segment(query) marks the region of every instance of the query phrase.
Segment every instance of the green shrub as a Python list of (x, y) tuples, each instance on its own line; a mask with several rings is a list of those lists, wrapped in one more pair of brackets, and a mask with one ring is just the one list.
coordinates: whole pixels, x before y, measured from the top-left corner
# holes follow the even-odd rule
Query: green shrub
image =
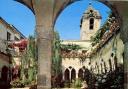
[(69, 81), (65, 81), (64, 86), (65, 88), (70, 87), (70, 82)]
[(30, 83), (29, 79), (25, 79), (24, 82), (25, 85), (29, 85)]
[(81, 87), (82, 82), (81, 79), (80, 80), (79, 78), (75, 80), (74, 87), (77, 88)]
[(17, 88), (21, 88), (25, 87), (24, 83), (19, 79), (14, 79), (16, 80), (11, 81), (10, 86), (11, 84), (11, 87)]

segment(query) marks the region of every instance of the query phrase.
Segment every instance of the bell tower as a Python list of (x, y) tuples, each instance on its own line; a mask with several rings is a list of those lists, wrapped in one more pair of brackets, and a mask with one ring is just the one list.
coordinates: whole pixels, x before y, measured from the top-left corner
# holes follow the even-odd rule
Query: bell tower
[(81, 40), (90, 40), (90, 37), (93, 36), (100, 27), (101, 20), (101, 16), (98, 10), (96, 10), (92, 7), (91, 3), (89, 3), (89, 7), (88, 8), (83, 15), (81, 21), (81, 26), (80, 24), (81, 29), (80, 34), (81, 38), (80, 36)]

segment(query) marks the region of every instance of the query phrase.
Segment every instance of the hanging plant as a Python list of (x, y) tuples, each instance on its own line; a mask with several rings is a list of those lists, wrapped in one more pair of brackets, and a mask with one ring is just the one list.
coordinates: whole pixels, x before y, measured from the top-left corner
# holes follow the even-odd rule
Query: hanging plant
[(114, 19), (116, 18), (112, 16), (112, 12), (111, 14), (110, 12), (109, 17), (103, 26), (97, 31), (93, 37), (91, 37), (91, 40), (92, 44), (90, 45), (95, 46), (97, 43), (102, 42), (107, 42), (105, 41), (109, 39), (108, 38), (112, 35), (110, 34), (114, 31), (112, 30), (115, 30), (116, 26), (118, 28), (119, 27), (115, 21), (117, 21)]
[(71, 52), (71, 50), (78, 50), (83, 48), (78, 45), (74, 44), (62, 44), (61, 47), (61, 49), (67, 51), (67, 52)]

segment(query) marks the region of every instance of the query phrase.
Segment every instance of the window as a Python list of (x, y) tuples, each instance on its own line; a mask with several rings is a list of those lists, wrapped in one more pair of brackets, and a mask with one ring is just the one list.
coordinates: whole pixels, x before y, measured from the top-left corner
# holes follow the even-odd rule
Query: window
[(20, 39), (24, 39), (21, 35)]
[(93, 30), (94, 24), (94, 18), (90, 18), (90, 25), (89, 29), (92, 30)]
[(91, 14), (93, 11), (94, 10), (90, 10)]
[(16, 41), (20, 40), (15, 36), (14, 40), (15, 38), (15, 42)]
[(7, 40), (10, 41), (11, 39), (11, 33), (7, 32)]

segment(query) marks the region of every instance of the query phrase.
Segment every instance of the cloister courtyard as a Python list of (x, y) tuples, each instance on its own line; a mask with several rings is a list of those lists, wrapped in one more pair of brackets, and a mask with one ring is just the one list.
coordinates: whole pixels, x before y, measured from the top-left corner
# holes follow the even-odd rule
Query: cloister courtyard
[[(0, 89), (128, 89), (128, 65), (127, 67), (128, 59), (128, 24), (128, 11), (127, 13), (128, 5), (128, 1), (99, 0), (95, 1), (91, 0), (14, 0), (13, 3), (19, 3), (16, 5), (21, 5), (28, 9), (31, 13), (35, 19), (35, 26), (33, 26), (34, 30), (34, 34), (24, 35), (29, 32), (24, 33), (14, 24), (10, 23), (6, 17), (12, 14), (4, 15), (0, 14)], [(32, 19), (28, 22), (21, 22), (27, 24), (28, 27), (32, 27), (30, 23)], [(24, 15), (24, 17), (20, 19), (28, 19)], [(3, 0), (1, 3), (5, 3)], [(14, 18), (11, 19), (15, 20)], [(2, 5), (0, 9), (1, 10)]]

